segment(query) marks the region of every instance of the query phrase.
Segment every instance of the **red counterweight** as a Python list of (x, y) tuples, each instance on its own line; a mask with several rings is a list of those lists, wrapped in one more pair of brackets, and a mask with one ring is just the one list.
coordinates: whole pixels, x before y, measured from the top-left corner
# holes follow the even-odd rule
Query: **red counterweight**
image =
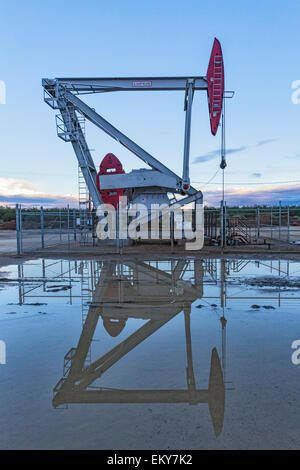
[(207, 86), (209, 113), (210, 118), (211, 130), (212, 134), (216, 135), (222, 111), (224, 92), (224, 68), (222, 51), (221, 46), (219, 41), (215, 38), (211, 54), (207, 72)]
[(119, 159), (112, 153), (108, 153), (103, 159), (100, 165), (99, 173), (97, 175), (97, 187), (101, 195), (102, 199), (105, 204), (112, 204), (116, 209), (119, 203), (119, 198), (124, 195), (125, 189), (126, 188), (110, 189), (101, 190), (100, 185), (100, 175), (120, 174), (125, 172)]

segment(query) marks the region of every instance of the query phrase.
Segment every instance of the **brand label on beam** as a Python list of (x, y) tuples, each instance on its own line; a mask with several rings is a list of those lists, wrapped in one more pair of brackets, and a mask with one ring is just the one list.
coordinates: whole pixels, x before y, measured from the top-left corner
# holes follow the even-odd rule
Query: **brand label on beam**
[(152, 87), (152, 81), (133, 81), (132, 83), (132, 87), (138, 87), (145, 88)]

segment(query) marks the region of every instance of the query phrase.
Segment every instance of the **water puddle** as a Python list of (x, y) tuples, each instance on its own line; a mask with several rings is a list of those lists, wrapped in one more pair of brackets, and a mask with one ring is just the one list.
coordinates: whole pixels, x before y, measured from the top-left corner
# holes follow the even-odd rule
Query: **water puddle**
[(177, 259), (149, 261), (145, 260), (34, 260), (0, 269), (0, 339), (5, 345), (5, 364), (0, 364), (0, 448), (135, 449), (227, 449), (300, 448), (300, 365), (296, 364), (292, 343), (300, 339), (300, 263), (285, 261), (264, 261), (203, 259)]

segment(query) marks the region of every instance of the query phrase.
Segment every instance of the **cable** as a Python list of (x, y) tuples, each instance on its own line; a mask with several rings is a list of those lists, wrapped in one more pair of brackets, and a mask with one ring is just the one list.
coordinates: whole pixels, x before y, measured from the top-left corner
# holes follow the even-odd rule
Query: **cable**
[[(283, 181), (265, 182), (256, 182), (258, 183), (250, 182), (238, 182), (240, 183), (232, 182), (227, 182), (227, 184), (240, 185), (260, 185), (271, 184), (269, 185), (276, 184), (283, 184), (300, 183), (300, 180), (291, 180), (289, 181)], [(194, 184), (202, 184), (205, 182), (203, 181), (190, 181)], [(210, 183), (210, 179), (209, 182), (205, 183), (206, 184), (222, 184), (222, 182), (214, 183)]]
[(217, 171), (215, 173), (208, 181), (209, 182), (207, 182), (202, 186), (201, 186), (202, 188), (206, 186), (208, 184), (218, 184), (216, 183), (211, 183), (212, 180), (216, 177), (220, 170), (220, 167), (218, 167)]
[(221, 160), (220, 167), (222, 170), (222, 203), (224, 206), (225, 202), (225, 169), (227, 165), (226, 160), (226, 152), (225, 131), (225, 96), (223, 99), (223, 103), (221, 121)]

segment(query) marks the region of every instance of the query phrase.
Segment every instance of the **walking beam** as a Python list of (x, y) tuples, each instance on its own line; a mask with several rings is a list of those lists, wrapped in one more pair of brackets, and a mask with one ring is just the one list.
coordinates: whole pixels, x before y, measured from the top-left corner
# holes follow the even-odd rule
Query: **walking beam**
[(186, 77), (143, 77), (101, 78), (67, 78), (45, 79), (42, 80), (42, 84), (45, 89), (49, 91), (55, 88), (57, 84), (62, 86), (69, 91), (76, 94), (84, 94), (119, 91), (176, 91), (185, 90), (187, 81), (193, 80), (195, 90), (207, 90), (208, 87), (206, 77), (199, 76), (197, 77), (188, 76)]

